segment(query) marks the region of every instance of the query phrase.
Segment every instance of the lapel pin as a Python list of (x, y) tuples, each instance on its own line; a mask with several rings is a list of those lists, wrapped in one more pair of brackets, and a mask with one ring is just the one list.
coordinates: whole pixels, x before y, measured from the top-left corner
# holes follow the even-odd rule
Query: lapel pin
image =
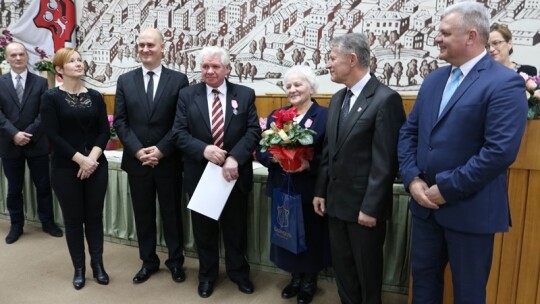
[(238, 104), (236, 100), (232, 100), (231, 103), (231, 104), (233, 108), (233, 114), (236, 115), (238, 114), (238, 109), (237, 111), (238, 105)]
[(357, 111), (357, 112), (361, 112), (362, 108), (363, 107), (359, 107)]

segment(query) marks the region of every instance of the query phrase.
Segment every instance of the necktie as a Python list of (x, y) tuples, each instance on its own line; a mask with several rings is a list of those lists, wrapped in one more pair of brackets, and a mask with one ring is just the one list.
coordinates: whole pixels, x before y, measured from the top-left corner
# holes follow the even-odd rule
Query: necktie
[(460, 69), (459, 68), (455, 68), (452, 72), (451, 80), (450, 81), (444, 91), (440, 105), (439, 112), (439, 117), (457, 88), (459, 84), (459, 79), (462, 73)]
[(216, 89), (212, 89), (212, 93), (214, 93), (214, 100), (212, 106), (212, 136), (214, 144), (220, 148), (224, 147), (223, 146), (224, 122), (222, 107), (219, 97), (220, 92)]
[(149, 104), (152, 105), (154, 98), (154, 84), (153, 77), (155, 73), (152, 71), (148, 71), (147, 74), (149, 76), (149, 80), (147, 86), (146, 95), (147, 93), (147, 99)]
[(19, 103), (22, 103), (24, 90), (22, 84), (22, 77), (19, 75), (17, 75), (16, 78), (17, 81), (16, 86), (15, 88)]
[(341, 110), (340, 119), (340, 123), (344, 123), (349, 113), (350, 107), (350, 100), (353, 94), (351, 90), (347, 90), (347, 92), (343, 101)]

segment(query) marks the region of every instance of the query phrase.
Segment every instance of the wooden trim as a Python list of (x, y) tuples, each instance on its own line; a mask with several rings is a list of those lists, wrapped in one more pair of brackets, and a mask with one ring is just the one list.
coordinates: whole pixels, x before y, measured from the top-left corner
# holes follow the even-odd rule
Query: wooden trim
[(528, 120), (526, 129), (520, 147), (520, 151), (516, 160), (510, 168), (520, 169), (540, 170), (540, 120)]
[[(287, 106), (289, 104), (287, 94), (264, 94), (256, 97), (256, 102), (257, 112), (259, 117), (266, 117), (275, 109)], [(412, 107), (416, 98), (416, 95), (410, 94), (402, 94), (403, 102), (405, 110), (407, 114), (412, 110)], [(107, 93), (103, 94), (107, 109), (107, 114), (113, 114), (114, 110), (115, 94)], [(312, 97), (320, 104), (327, 107), (329, 105), (332, 95), (333, 94), (317, 94)]]

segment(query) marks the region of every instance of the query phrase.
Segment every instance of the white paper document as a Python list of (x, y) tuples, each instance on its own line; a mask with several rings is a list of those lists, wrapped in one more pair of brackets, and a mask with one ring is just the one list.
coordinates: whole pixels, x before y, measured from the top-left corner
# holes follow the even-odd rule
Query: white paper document
[(222, 174), (222, 168), (214, 163), (208, 162), (208, 163), (191, 198), (187, 207), (188, 208), (213, 219), (218, 220), (229, 196), (236, 182), (236, 180), (229, 182), (226, 181)]

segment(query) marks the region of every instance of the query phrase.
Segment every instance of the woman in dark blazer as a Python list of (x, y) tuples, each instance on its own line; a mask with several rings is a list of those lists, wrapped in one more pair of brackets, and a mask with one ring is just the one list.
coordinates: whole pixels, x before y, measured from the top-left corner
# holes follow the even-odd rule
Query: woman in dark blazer
[(110, 281), (102, 262), (104, 234), (103, 236), (103, 209), (108, 180), (108, 165), (106, 157), (102, 153), (108, 141), (110, 132), (104, 100), (98, 91), (84, 87), (81, 79), (84, 75), (84, 67), (80, 54), (72, 48), (62, 48), (56, 52), (52, 63), (56, 71), (63, 79), (63, 85), (47, 91), (42, 95), (41, 116), (45, 130), (52, 146), (51, 165), (51, 185), (59, 201), (65, 223), (66, 238), (69, 251), (74, 268), (73, 286), (78, 290), (85, 286), (85, 263), (84, 240), (85, 235), (87, 240), (93, 274), (99, 284), (106, 285)]
[[(289, 298), (297, 296), (297, 303), (310, 303), (317, 289), (317, 281), (318, 273), (324, 268), (330, 266), (329, 244), (326, 217), (320, 217), (315, 213), (312, 205), (314, 184), (316, 180), (318, 167), (321, 158), (323, 142), (326, 128), (327, 114), (327, 108), (319, 105), (310, 96), (316, 92), (316, 76), (308, 66), (295, 66), (286, 72), (284, 78), (285, 85), (291, 106), (285, 108), (295, 107), (298, 114), (294, 121), (301, 126), (315, 131), (313, 147), (314, 151), (314, 158), (310, 161), (303, 160), (301, 166), (298, 170), (286, 172), (268, 151), (262, 153), (259, 146), (257, 153), (257, 159), (268, 168), (267, 195), (272, 196), (273, 189), (282, 187), (285, 181), (286, 174), (290, 174), (294, 190), (301, 195), (307, 250), (299, 254), (295, 254), (272, 243), (270, 257), (278, 267), (291, 273), (292, 277), (291, 281), (282, 291), (282, 298)], [(274, 120), (273, 111), (267, 119), (267, 129)]]
[(534, 77), (537, 75), (537, 71), (536, 67), (529, 65), (524, 65), (511, 61), (510, 56), (513, 52), (512, 34), (509, 28), (504, 24), (495, 23), (491, 25), (489, 39), (486, 48), (493, 59), (506, 66), (512, 69), (518, 73), (522, 72)]

